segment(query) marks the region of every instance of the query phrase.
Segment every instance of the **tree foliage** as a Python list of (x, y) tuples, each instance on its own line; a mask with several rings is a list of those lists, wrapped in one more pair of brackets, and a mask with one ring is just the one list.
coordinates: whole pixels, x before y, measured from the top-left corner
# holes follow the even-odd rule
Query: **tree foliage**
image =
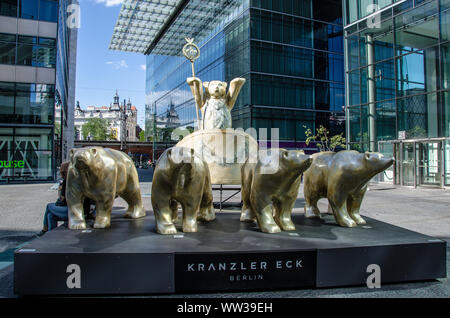
[(139, 140), (140, 142), (144, 142), (146, 141), (145, 136), (145, 131), (143, 130), (141, 130), (139, 134)]
[(427, 133), (425, 129), (424, 129), (418, 125), (415, 126), (415, 127), (407, 131), (407, 137), (408, 139), (421, 138), (425, 138), (427, 137)]
[(324, 126), (320, 125), (320, 127), (316, 129), (316, 133), (315, 135), (311, 129), (304, 126), (302, 126), (308, 130), (304, 131), (307, 138), (306, 141), (306, 145), (308, 145), (312, 142), (316, 142), (318, 148), (320, 152), (327, 151), (334, 151), (338, 147), (345, 147), (346, 143), (345, 137), (343, 137), (343, 133), (336, 135), (330, 137), (330, 133)]
[(90, 135), (90, 140), (97, 141), (102, 141), (111, 140), (111, 135), (108, 131), (110, 127), (110, 123), (108, 120), (101, 118), (90, 118), (82, 127), (82, 135), (84, 140), (87, 140)]

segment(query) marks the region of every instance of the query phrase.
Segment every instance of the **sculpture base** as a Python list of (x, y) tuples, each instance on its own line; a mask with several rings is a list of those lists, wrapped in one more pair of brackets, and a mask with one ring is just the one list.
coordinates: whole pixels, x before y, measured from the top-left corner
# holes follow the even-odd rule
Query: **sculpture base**
[(83, 295), (106, 294), (112, 295), (245, 290), (258, 289), (262, 290), (310, 287), (330, 287), (356, 285), (365, 285), (368, 277), (367, 268), (372, 263), (381, 267), (381, 284), (388, 283), (427, 280), (446, 277), (446, 242), (372, 219), (366, 218), (368, 226), (348, 229), (337, 226), (332, 216), (326, 215), (323, 220), (305, 219), (303, 214), (294, 214), (293, 218), (297, 231), (269, 235), (261, 233), (255, 224), (239, 222), (239, 213), (221, 213), (212, 223), (200, 223), (198, 232), (165, 236), (156, 234), (153, 215), (139, 220), (129, 220), (114, 214), (111, 230), (72, 231), (61, 227), (31, 242), (15, 252), (14, 275), (15, 294), (24, 295)]

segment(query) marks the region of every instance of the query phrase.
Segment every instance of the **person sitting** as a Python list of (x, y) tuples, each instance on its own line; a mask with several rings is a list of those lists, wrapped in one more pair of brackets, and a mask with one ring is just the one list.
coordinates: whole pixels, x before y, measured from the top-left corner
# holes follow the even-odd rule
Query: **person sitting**
[(68, 173), (69, 162), (65, 162), (61, 164), (60, 173), (62, 180), (58, 190), (58, 198), (56, 202), (47, 204), (46, 210), (44, 215), (43, 226), (42, 230), (38, 235), (42, 235), (51, 230), (57, 227), (59, 221), (68, 222), (68, 209), (66, 200), (65, 195), (66, 187), (67, 171)]

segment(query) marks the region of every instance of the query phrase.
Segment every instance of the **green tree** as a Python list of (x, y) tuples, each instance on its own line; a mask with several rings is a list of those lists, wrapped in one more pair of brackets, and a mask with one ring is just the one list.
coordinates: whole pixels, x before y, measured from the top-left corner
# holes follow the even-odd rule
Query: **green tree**
[(89, 135), (91, 138), (91, 140), (98, 141), (104, 141), (108, 140), (112, 137), (111, 136), (108, 132), (110, 125), (109, 121), (105, 119), (101, 118), (91, 118), (87, 120), (87, 121), (82, 127), (82, 133), (83, 139), (87, 140)]
[(140, 142), (144, 142), (146, 141), (145, 138), (145, 132), (143, 129), (139, 134), (139, 140)]
[(346, 139), (343, 137), (343, 133), (336, 135), (330, 137), (330, 133), (324, 126), (320, 125), (320, 127), (316, 129), (317, 134), (313, 134), (313, 131), (305, 126), (302, 126), (308, 130), (304, 131), (307, 138), (306, 141), (306, 145), (308, 145), (312, 142), (316, 142), (317, 146), (321, 152), (326, 151), (334, 151), (338, 147), (345, 147), (346, 143)]
[(423, 138), (427, 137), (427, 135), (426, 130), (421, 127), (418, 125), (415, 126), (415, 127), (407, 131), (407, 138), (410, 139), (419, 138)]

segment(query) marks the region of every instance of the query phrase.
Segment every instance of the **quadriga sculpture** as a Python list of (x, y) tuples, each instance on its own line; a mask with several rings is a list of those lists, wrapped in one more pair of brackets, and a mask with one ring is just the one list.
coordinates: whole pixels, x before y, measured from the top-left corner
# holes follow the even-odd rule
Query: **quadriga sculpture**
[(173, 223), (177, 220), (178, 214), (178, 203), (181, 204), (183, 212), (182, 225), (183, 232), (197, 232), (197, 220), (210, 221), (215, 220), (210, 174), (207, 164), (196, 154), (193, 149), (181, 147), (174, 147), (165, 151), (157, 161), (154, 173), (152, 187), (152, 204), (155, 215), (156, 225), (157, 232), (161, 234), (175, 234), (177, 231)]
[(124, 217), (133, 218), (140, 218), (146, 215), (142, 202), (138, 176), (135, 166), (132, 160), (123, 152), (107, 148), (97, 147), (85, 147), (87, 148), (73, 149), (70, 152), (70, 164), (68, 169), (66, 195), (69, 212), (69, 228), (79, 230), (86, 229), (86, 224), (83, 211), (83, 201), (87, 197), (95, 201), (96, 205), (96, 216), (94, 228), (106, 228), (110, 226), (111, 222), (111, 213), (114, 201), (117, 195), (123, 198), (128, 204), (128, 210)]
[(395, 159), (391, 158), (385, 158), (381, 153), (360, 153), (356, 151), (348, 151), (344, 150), (337, 153), (331, 152), (323, 152), (314, 154), (311, 166), (304, 174), (304, 195), (306, 202), (304, 209), (306, 217), (320, 217), (320, 212), (317, 206), (318, 199), (327, 198), (337, 223), (341, 226), (346, 227), (354, 227), (358, 224), (366, 224), (365, 220), (359, 214), (360, 207), (366, 191), (368, 182), (377, 174), (383, 171), (392, 165)]
[[(287, 231), (296, 230), (291, 218), (292, 210), (298, 195), (299, 188), (301, 181), (301, 174), (310, 166), (312, 159), (302, 151), (279, 149), (259, 151), (259, 158), (252, 163), (250, 157), (241, 168), (242, 192), (243, 205), (241, 217), (241, 222), (256, 221), (261, 231), (268, 233), (277, 233), (283, 230)], [(273, 215), (273, 207), (275, 211), (275, 218)]]

